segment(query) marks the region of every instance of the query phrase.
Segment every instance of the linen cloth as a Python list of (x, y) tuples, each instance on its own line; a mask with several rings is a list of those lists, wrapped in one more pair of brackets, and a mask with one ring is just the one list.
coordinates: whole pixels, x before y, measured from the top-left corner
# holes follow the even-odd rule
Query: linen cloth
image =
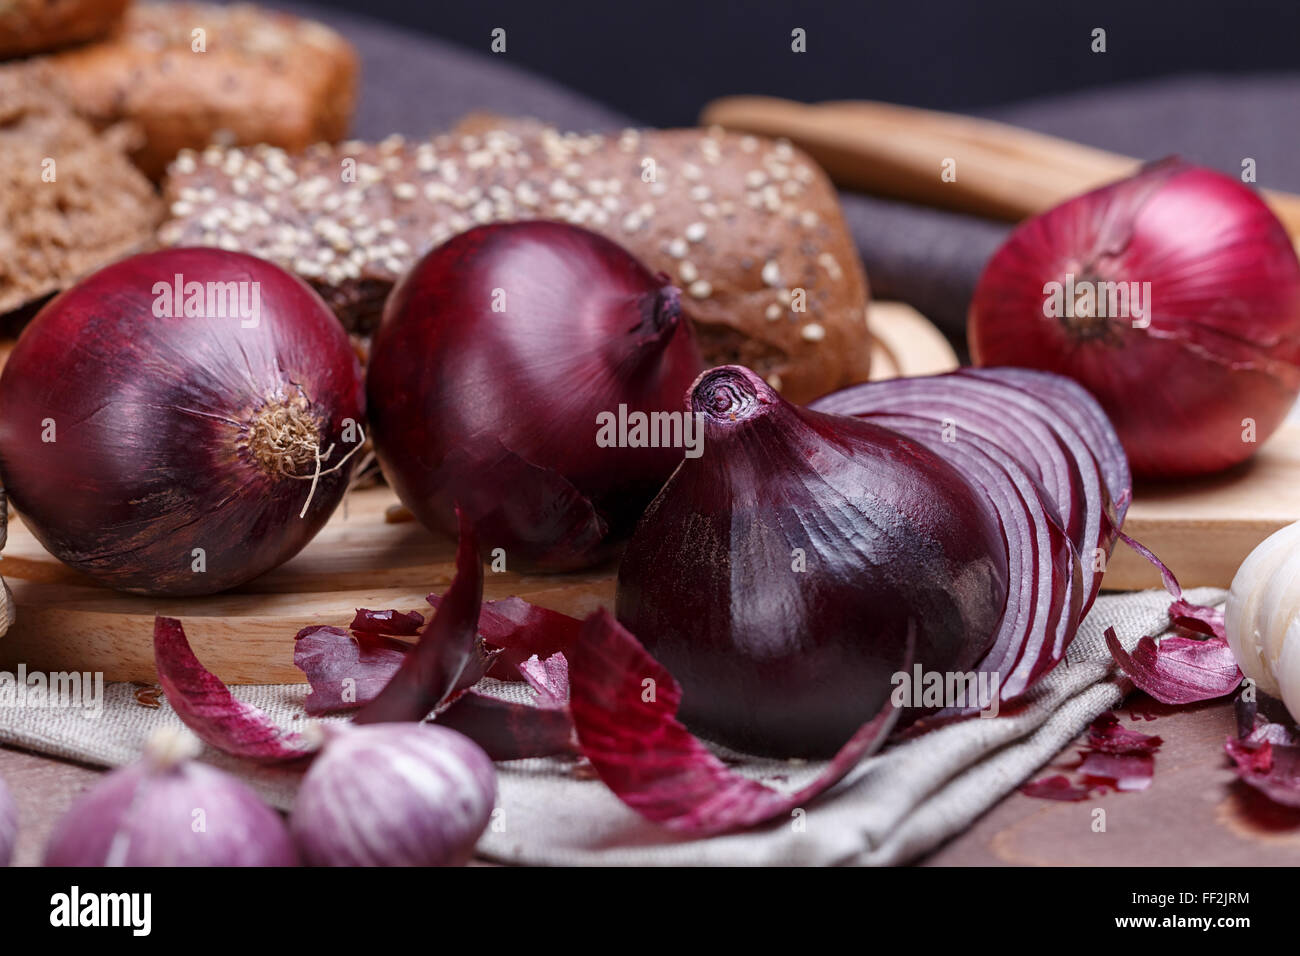
[[(1111, 625), (1129, 650), (1143, 634), (1160, 634), (1168, 627), (1169, 596), (1161, 590), (1100, 597), (1081, 626), (1067, 659), (1032, 689), (1027, 707), (1001, 717), (967, 719), (891, 747), (863, 762), (847, 779), (803, 808), (805, 814), (752, 830), (704, 839), (690, 839), (647, 821), (621, 803), (584, 763), (567, 757), (498, 762), (498, 816), (480, 841), (478, 853), (501, 862), (570, 865), (776, 865), (893, 864), (909, 862), (970, 825), (976, 818), (1056, 756), (1095, 716), (1119, 704), (1130, 685), (1113, 667), (1102, 633)], [(168, 704), (152, 709), (138, 703), (133, 684), (107, 684), (101, 716), (91, 718), (79, 710), (0, 709), (0, 742), (98, 765), (117, 766), (135, 760), (153, 731), (181, 723)], [(202, 758), (241, 777), (274, 806), (290, 807), (302, 770), (257, 766), (205, 748)], [(264, 709), (282, 728), (302, 728), (305, 684), (233, 687), (235, 697)], [(784, 790), (796, 789), (816, 775), (825, 764), (753, 758), (729, 752), (739, 771)], [(1218, 604), (1225, 597), (1222, 590), (1203, 588), (1187, 592), (1196, 603)], [(522, 685), (494, 683), (491, 692), (528, 702)]]

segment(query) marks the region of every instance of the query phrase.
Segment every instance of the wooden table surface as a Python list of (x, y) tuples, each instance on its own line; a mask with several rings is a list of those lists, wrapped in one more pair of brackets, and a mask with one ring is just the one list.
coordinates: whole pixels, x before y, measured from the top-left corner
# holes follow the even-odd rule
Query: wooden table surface
[[(1110, 793), (1078, 803), (1053, 802), (1011, 793), (969, 828), (920, 861), (923, 865), (1300, 865), (1300, 812), (1277, 808), (1234, 778), (1223, 755), (1223, 740), (1235, 727), (1229, 702), (1211, 702), (1176, 711), (1136, 694), (1119, 713), (1124, 724), (1165, 739), (1157, 755), (1155, 779), (1147, 792)], [(36, 865), (51, 827), (80, 791), (89, 786), (102, 771), (70, 762), (0, 746), (0, 773), (17, 800), (22, 821), (14, 865)], [(1076, 762), (1077, 741), (1036, 777), (1063, 770)], [(1105, 810), (1106, 832), (1093, 831), (1097, 808)]]

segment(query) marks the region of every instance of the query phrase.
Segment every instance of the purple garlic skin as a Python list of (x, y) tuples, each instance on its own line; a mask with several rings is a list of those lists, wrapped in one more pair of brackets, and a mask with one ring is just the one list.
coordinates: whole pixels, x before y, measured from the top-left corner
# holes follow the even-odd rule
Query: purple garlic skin
[(484, 751), (461, 733), (432, 724), (384, 723), (368, 725), (330, 725), (329, 740), (303, 779), (290, 819), (290, 829), (304, 863), (319, 866), (454, 866), (466, 864), (491, 816), (496, 794), (496, 770)]
[(16, 805), (4, 782), (0, 779), (0, 867), (6, 867), (10, 864), (16, 842), (18, 820)]
[(174, 763), (162, 762), (147, 754), (140, 761), (110, 773), (77, 800), (57, 825), (46, 848), (44, 866), (198, 866), (225, 867), (298, 865), (297, 856), (282, 818), (234, 776), (189, 759)]

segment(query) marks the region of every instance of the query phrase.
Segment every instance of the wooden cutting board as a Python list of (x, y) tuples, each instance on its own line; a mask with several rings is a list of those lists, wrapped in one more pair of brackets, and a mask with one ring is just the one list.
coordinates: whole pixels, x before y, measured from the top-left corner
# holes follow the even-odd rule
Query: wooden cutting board
[[(445, 590), (453, 575), (454, 542), (434, 535), (413, 521), (393, 522), (386, 517), (398, 501), (386, 486), (354, 491), (321, 532), (294, 560), (236, 590), (211, 597), (172, 599), (124, 595), (102, 587), (48, 555), (18, 518), (12, 522), (0, 569), (14, 593), (18, 620), (0, 643), (0, 670), (13, 671), (21, 661), (31, 671), (101, 671), (106, 680), (153, 681), (152, 622), (156, 613), (181, 618), (198, 657), (227, 683), (285, 683), (303, 680), (292, 662), (293, 637), (302, 627), (314, 624), (346, 626), (358, 607), (428, 610), (424, 595)], [(940, 332), (912, 308), (896, 303), (873, 303), (870, 322), (878, 343), (871, 371), (873, 378), (939, 373), (956, 367), (958, 359)], [(486, 574), (486, 599), (514, 596), (580, 617), (612, 602), (614, 591), (613, 565), (586, 572), (562, 575)]]

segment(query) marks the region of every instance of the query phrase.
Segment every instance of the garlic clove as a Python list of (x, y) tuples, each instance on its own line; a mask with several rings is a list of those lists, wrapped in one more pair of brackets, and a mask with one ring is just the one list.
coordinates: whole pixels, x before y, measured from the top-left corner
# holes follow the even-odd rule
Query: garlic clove
[(1266, 691), (1280, 696), (1288, 711), (1293, 717), (1300, 713), (1300, 621), (1293, 617), (1284, 630), (1281, 653), (1273, 670), (1273, 676), (1280, 692)]
[(1262, 592), (1257, 611), (1257, 631), (1262, 637), (1262, 658), (1277, 680), (1278, 664), (1287, 640), (1289, 625), (1300, 611), (1300, 546), (1293, 542), (1291, 547), (1284, 548), (1284, 556), (1266, 582), (1259, 588)]
[(1300, 523), (1295, 523), (1276, 532), (1255, 548), (1238, 569), (1230, 587), (1225, 609), (1225, 628), (1227, 639), (1244, 674), (1255, 681), (1261, 690), (1274, 695), (1280, 694), (1265, 654), (1265, 635), (1261, 627), (1260, 614), (1264, 589), (1263, 584), (1272, 578), (1278, 568), (1300, 544)]

